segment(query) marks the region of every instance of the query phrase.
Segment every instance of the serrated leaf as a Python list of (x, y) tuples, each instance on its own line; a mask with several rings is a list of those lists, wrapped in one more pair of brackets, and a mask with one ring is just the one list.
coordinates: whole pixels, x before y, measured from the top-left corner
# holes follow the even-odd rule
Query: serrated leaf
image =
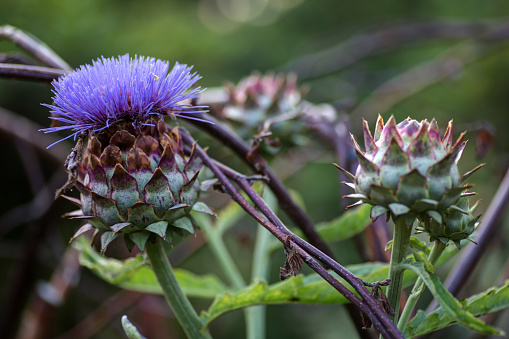
[(126, 315), (123, 315), (121, 319), (122, 326), (126, 335), (129, 339), (147, 339), (147, 338), (140, 334), (135, 325), (131, 323)]
[[(284, 281), (270, 285), (265, 282), (256, 282), (234, 293), (227, 293), (216, 297), (210, 307), (200, 315), (205, 325), (207, 325), (216, 318), (228, 312), (242, 308), (255, 305), (302, 304), (338, 304), (347, 303), (347, 299), (315, 273), (305, 277), (301, 275), (289, 278)], [(350, 271), (363, 279), (370, 279), (382, 280), (386, 278), (388, 271), (388, 265), (384, 263), (368, 263), (366, 264), (354, 265), (347, 267)], [(341, 278), (340, 282), (345, 283)]]
[[(410, 270), (418, 274), (420, 278), (424, 281), (429, 290), (447, 314), (450, 316), (461, 325), (473, 331), (487, 335), (504, 335), (504, 332), (488, 325), (463, 308), (459, 301), (445, 288), (438, 277), (434, 274), (427, 271), (422, 263), (404, 263), (399, 265), (401, 268)], [(432, 320), (437, 321), (436, 317)]]
[[(135, 257), (122, 260), (104, 257), (88, 244), (86, 240), (79, 238), (73, 245), (81, 252), (80, 259), (80, 264), (90, 269), (98, 276), (106, 282), (124, 289), (146, 293), (161, 294), (163, 293), (155, 275), (141, 253)], [(211, 274), (200, 276), (186, 270), (175, 268), (174, 273), (185, 294), (192, 297), (211, 299), (217, 295), (231, 291), (222, 281), (214, 275)]]
[[(460, 302), (463, 308), (475, 316), (479, 316), (500, 311), (509, 307), (509, 279), (500, 288), (493, 287)], [(440, 307), (427, 315), (421, 309), (416, 315), (408, 324), (404, 333), (405, 337), (412, 338), (420, 336), (452, 325), (457, 323), (453, 317), (446, 313), (442, 307)]]

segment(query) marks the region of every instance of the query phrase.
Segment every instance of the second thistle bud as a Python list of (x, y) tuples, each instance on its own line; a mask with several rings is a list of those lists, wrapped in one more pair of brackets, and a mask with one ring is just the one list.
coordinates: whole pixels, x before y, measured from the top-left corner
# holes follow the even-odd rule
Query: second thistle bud
[(384, 126), (383, 119), (379, 115), (373, 137), (365, 120), (364, 122), (364, 135), (365, 151), (363, 151), (352, 137), (356, 153), (359, 160), (359, 165), (354, 175), (340, 168), (354, 182), (346, 184), (355, 189), (355, 193), (346, 197), (360, 199), (356, 204), (368, 203), (372, 205), (371, 218), (375, 219), (385, 214), (394, 218), (403, 217), (407, 225), (411, 225), (416, 218), (423, 220), (431, 218), (438, 222), (442, 222), (442, 215), (449, 209), (454, 208), (469, 186), (461, 183), (480, 167), (460, 176), (457, 164), (465, 147), (464, 132), (454, 143), (452, 133), (452, 120), (449, 124), (444, 136), (440, 137), (439, 129), (435, 120), (421, 122), (408, 118), (397, 124), (392, 116)]

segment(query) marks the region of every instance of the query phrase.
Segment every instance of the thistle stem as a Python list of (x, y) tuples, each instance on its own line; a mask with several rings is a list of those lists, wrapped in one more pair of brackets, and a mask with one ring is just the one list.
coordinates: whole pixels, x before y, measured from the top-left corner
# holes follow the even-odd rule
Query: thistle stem
[(177, 281), (165, 250), (162, 243), (162, 239), (156, 238), (155, 244), (148, 240), (146, 247), (146, 252), (153, 270), (162, 289), (169, 305), (188, 338), (195, 339), (199, 339), (212, 338), (206, 328), (202, 330), (203, 324), (189, 301), (184, 294)]
[[(418, 278), (413, 288), (405, 306), (403, 310), (400, 318), (398, 323), (398, 327), (402, 333), (405, 329), (411, 314), (421, 295), (425, 288), (424, 281), (420, 278)], [(436, 240), (428, 257), (428, 260), (434, 265), (443, 252), (446, 247), (447, 246), (440, 241)]]
[(391, 308), (394, 310), (395, 314), (392, 319), (396, 324), (398, 318), (404, 273), (402, 269), (396, 266), (406, 257), (409, 244), (409, 242), (412, 230), (412, 226), (407, 226), (403, 217), (399, 217), (394, 220), (394, 232), (392, 248), (389, 270), (389, 277), (391, 280), (391, 284), (388, 288), (387, 295)]
[[(261, 225), (257, 225), (257, 229), (255, 245), (253, 257), (252, 275), (251, 275), (253, 282), (256, 279), (261, 279), (264, 281), (268, 281), (269, 277), (269, 265), (270, 261), (269, 248), (273, 236), (265, 229)], [(264, 339), (266, 330), (266, 305), (260, 305), (247, 308), (246, 311), (246, 316), (251, 320), (247, 322), (247, 330), (246, 328), (247, 338), (258, 339)]]

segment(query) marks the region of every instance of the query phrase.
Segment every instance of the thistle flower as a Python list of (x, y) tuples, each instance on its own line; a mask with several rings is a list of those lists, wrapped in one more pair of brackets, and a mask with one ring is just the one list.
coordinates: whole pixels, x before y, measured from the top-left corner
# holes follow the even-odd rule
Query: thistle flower
[(445, 134), (441, 140), (438, 125), (434, 119), (430, 123), (426, 120), (419, 122), (409, 118), (397, 124), (392, 116), (384, 126), (383, 119), (379, 115), (373, 138), (370, 132), (366, 121), (364, 121), (364, 139), (366, 151), (362, 151), (352, 136), (356, 153), (359, 160), (359, 165), (354, 175), (338, 167), (352, 179), (354, 183), (346, 183), (356, 191), (347, 197), (360, 199), (356, 204), (368, 203), (372, 205), (371, 218), (375, 219), (384, 214), (394, 217), (403, 217), (407, 225), (411, 225), (416, 217), (422, 220), (433, 219), (441, 224), (443, 214), (450, 209), (456, 209), (468, 215), (468, 211), (463, 211), (456, 205), (461, 197), (473, 193), (462, 193), (471, 186), (461, 184), (479, 167), (461, 176), (457, 164), (465, 147), (464, 132), (454, 143), (452, 137), (452, 121), (450, 121)]
[[(151, 233), (171, 243), (173, 232), (180, 234), (184, 231), (194, 233), (194, 223), (188, 212), (192, 210), (214, 214), (206, 205), (198, 201), (200, 186), (197, 176), (203, 164), (193, 151), (186, 157), (178, 127), (169, 130), (163, 119), (166, 116), (180, 116), (190, 118), (187, 114), (201, 112), (202, 107), (197, 107), (183, 101), (195, 98), (202, 91), (198, 88), (187, 91), (201, 77), (189, 73), (191, 67), (178, 64), (168, 73), (168, 63), (151, 58), (137, 57), (132, 59), (125, 55), (118, 58), (102, 59), (95, 61), (92, 66), (87, 65), (53, 83), (55, 90), (54, 105), (47, 105), (54, 114), (53, 119), (67, 125), (45, 129), (45, 133), (70, 130), (74, 133), (67, 137), (78, 137), (78, 145), (83, 141), (84, 135), (88, 135), (89, 139), (81, 160), (81, 153), (68, 158), (68, 162), (76, 161), (76, 167), (68, 165), (71, 181), (80, 193), (80, 199), (65, 197), (80, 207), (78, 211), (69, 213), (70, 217), (89, 221), (75, 234), (72, 239), (89, 230), (95, 229), (94, 237), (101, 232), (101, 250), (103, 251), (121, 232), (130, 251), (135, 244), (142, 251)], [(78, 146), (73, 151), (79, 153)]]
[(82, 66), (74, 72), (60, 78), (53, 82), (54, 105), (42, 104), (50, 109), (53, 114), (50, 118), (66, 125), (52, 127), (41, 130), (47, 133), (68, 130), (74, 132), (62, 141), (73, 136), (75, 140), (80, 133), (97, 133), (119, 122), (129, 122), (138, 127), (151, 117), (177, 116), (192, 119), (189, 114), (204, 112), (203, 107), (199, 107), (183, 102), (197, 97), (202, 90), (200, 87), (188, 91), (201, 77), (195, 73), (191, 74), (191, 67), (177, 63), (173, 69), (168, 73), (170, 63), (152, 58), (140, 57), (131, 58), (128, 54), (115, 58), (103, 58), (93, 61), (92, 65), (86, 65)]

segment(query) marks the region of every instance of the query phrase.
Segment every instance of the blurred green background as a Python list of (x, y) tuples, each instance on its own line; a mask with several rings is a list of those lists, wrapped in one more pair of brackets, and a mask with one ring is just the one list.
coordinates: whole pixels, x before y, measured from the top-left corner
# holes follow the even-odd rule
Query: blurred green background
[[(307, 100), (318, 103), (331, 103), (340, 111), (350, 115), (353, 133), (359, 133), (361, 117), (365, 117), (372, 127), (379, 112), (387, 119), (392, 113), (399, 121), (409, 116), (418, 120), (436, 118), (442, 128), (453, 118), (456, 132), (467, 129), (469, 142), (459, 167), (465, 172), (481, 161), (489, 164), (471, 179), (482, 201), (480, 211), (488, 206), (508, 165), (509, 135), (506, 130), (509, 125), (509, 71), (508, 28), (509, 2), (501, 0), (482, 1), (369, 1), (341, 2), (333, 0), (291, 0), (109, 1), (87, 0), (47, 1), (3, 0), (0, 4), (0, 24), (10, 24), (31, 33), (46, 43), (74, 68), (103, 56), (107, 57), (130, 53), (190, 64), (204, 78), (198, 83), (204, 87), (220, 86), (227, 80), (236, 82), (253, 71), (294, 71), (310, 89)], [(341, 323), (333, 319), (344, 317), (338, 307), (303, 307), (280, 306), (269, 308), (268, 338), (331, 338), (341, 331), (346, 331)], [(287, 181), (288, 185), (301, 193), (314, 222), (328, 220), (341, 213), (336, 171), (329, 163), (336, 161), (331, 153), (308, 165)], [(51, 103), (51, 85), (0, 78), (0, 106), (44, 126), (48, 124), (48, 110), (39, 103)], [(1, 186), (0, 223), (13, 208), (33, 199), (27, 173), (21, 171), (20, 146), (4, 133), (0, 133), (0, 141), (7, 146), (3, 151), (1, 173), (4, 182)], [(83, 270), (80, 288), (71, 294), (50, 337), (65, 333), (116, 291)], [(49, 279), (56, 259), (63, 253), (66, 239), (72, 234), (77, 224), (57, 220), (55, 226), (44, 237), (44, 248), (38, 252), (33, 281)], [(33, 230), (28, 222), (0, 234), (1, 268), (11, 280), (15, 278), (18, 261), (26, 254), (23, 246)], [(507, 245), (504, 237), (499, 237), (484, 262), (484, 278), (471, 288), (471, 294), (489, 286), (500, 277), (507, 255)], [(242, 314), (235, 311), (214, 323), (213, 329), (218, 337), (243, 338)], [(244, 226), (235, 229), (228, 239), (237, 258), (248, 264), (253, 230)], [(190, 260), (184, 261), (183, 266), (205, 273), (209, 267), (207, 249), (202, 249)], [(343, 265), (360, 261), (351, 243), (347, 242), (334, 248)], [(112, 316), (114, 323), (108, 324), (93, 338), (121, 338), (119, 316)], [(158, 298), (142, 304), (163, 319), (156, 326), (166, 325), (168, 313)], [(41, 180), (47, 180), (55, 170), (55, 165), (43, 162)], [(10, 41), (0, 39), (0, 53), (19, 51)], [(486, 141), (483, 159), (475, 151), (475, 139)], [(7, 299), (10, 279), (0, 282), (1, 298)], [(402, 38), (402, 42), (370, 50), (380, 39), (389, 42)], [(58, 202), (54, 215), (62, 214), (70, 208), (68, 203)], [(426, 26), (433, 23), (443, 28), (437, 33)], [(88, 284), (94, 288), (101, 287), (101, 291), (82, 291)], [(418, 23), (429, 28), (413, 30)], [(274, 263), (275, 280), (280, 263)], [(398, 26), (397, 34), (387, 30)], [(273, 261), (283, 262), (282, 255)], [(390, 32), (381, 37), (377, 32)], [(367, 57), (358, 57), (363, 50)]]

